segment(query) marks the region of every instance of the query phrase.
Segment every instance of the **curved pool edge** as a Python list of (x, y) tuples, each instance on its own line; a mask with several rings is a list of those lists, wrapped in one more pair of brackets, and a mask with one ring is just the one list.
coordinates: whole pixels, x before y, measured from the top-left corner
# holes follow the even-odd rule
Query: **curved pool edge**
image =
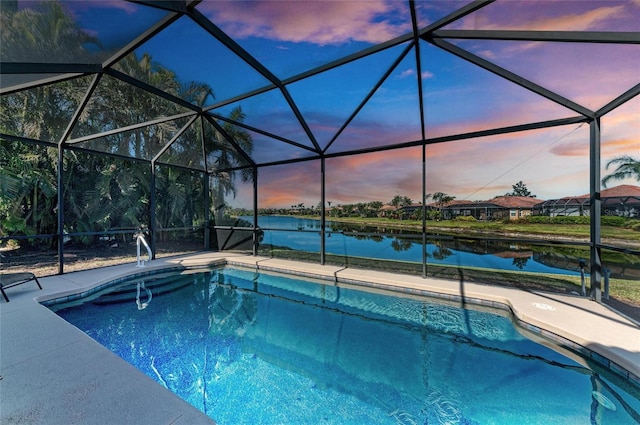
[[(162, 405), (161, 412), (154, 412), (156, 423), (213, 423), (210, 419), (165, 389), (112, 353), (38, 303), (90, 292), (111, 281), (142, 273), (154, 273), (167, 268), (194, 268), (227, 264), (332, 281), (338, 285), (361, 285), (438, 297), (462, 304), (476, 304), (510, 310), (517, 324), (531, 332), (579, 352), (640, 386), (640, 329), (636, 324), (604, 306), (584, 298), (554, 294), (525, 292), (517, 289), (388, 273), (384, 272), (328, 266), (240, 254), (218, 253), (198, 253), (192, 255), (154, 260), (141, 270), (129, 264), (41, 278), (43, 291), (23, 285), (10, 292), (11, 303), (0, 303), (2, 319), (0, 370), (2, 411), (0, 419), (5, 420), (36, 415), (24, 404), (38, 405), (38, 412), (55, 412), (61, 424), (80, 416), (88, 423), (106, 420), (114, 424), (124, 418), (139, 418), (141, 407)], [(144, 389), (135, 394), (123, 393), (122, 382)], [(76, 405), (69, 407), (70, 394), (81, 394)], [(116, 403), (120, 409), (104, 409), (110, 403)], [(103, 397), (87, 400), (92, 391)], [(78, 375), (78, 366), (86, 368), (85, 373)], [(44, 373), (36, 375), (31, 370), (39, 370)], [(56, 383), (44, 387), (41, 382)], [(56, 356), (65, 357), (58, 362)]]
[(122, 279), (165, 271), (229, 265), (274, 272), (362, 287), (383, 289), (436, 298), (466, 306), (477, 306), (510, 311), (514, 318), (514, 322), (530, 336), (537, 336), (561, 348), (574, 351), (640, 386), (640, 328), (636, 323), (606, 306), (579, 296), (527, 291), (512, 288), (391, 273), (379, 271), (323, 265), (242, 254), (216, 253), (200, 253), (192, 255), (153, 261), (143, 268), (134, 268), (114, 277), (105, 277), (79, 292), (36, 297), (36, 302), (45, 303), (54, 299), (59, 302), (82, 298)]
[(640, 387), (640, 326), (632, 320), (610, 308), (586, 298), (569, 295), (540, 292), (530, 292), (513, 288), (389, 273), (377, 271), (300, 263), (286, 260), (261, 258), (254, 261), (243, 259), (227, 259), (227, 265), (249, 267), (261, 270), (332, 281), (337, 285), (346, 284), (369, 288), (381, 289), (441, 299), (465, 307), (477, 306), (497, 310), (507, 310), (512, 314), (514, 323), (526, 336), (546, 345), (575, 360), (580, 360), (570, 352), (576, 353)]
[[(203, 253), (166, 260), (163, 265), (155, 261), (145, 268), (129, 272), (115, 279), (119, 280), (169, 269), (182, 269), (229, 265), (274, 272), (342, 284), (381, 289), (435, 298), (465, 306), (477, 306), (510, 311), (516, 324), (529, 337), (536, 336), (549, 343), (554, 344), (567, 356), (567, 350), (575, 352), (626, 379), (640, 386), (640, 328), (636, 323), (606, 306), (582, 297), (540, 292), (530, 292), (512, 288), (438, 279), (345, 267), (321, 265), (242, 254), (216, 253)], [(68, 295), (68, 299), (81, 298), (100, 289), (106, 284), (115, 282), (113, 278), (103, 280), (82, 292)]]

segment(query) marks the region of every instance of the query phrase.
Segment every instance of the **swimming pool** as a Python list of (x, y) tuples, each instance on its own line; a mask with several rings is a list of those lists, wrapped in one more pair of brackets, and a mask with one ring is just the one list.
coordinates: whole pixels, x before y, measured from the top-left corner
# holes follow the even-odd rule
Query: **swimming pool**
[(636, 424), (640, 415), (639, 389), (604, 371), (590, 368), (585, 361), (573, 360), (522, 336), (513, 326), (507, 311), (493, 312), (465, 309), (420, 297), (362, 290), (263, 272), (228, 267), (213, 269), (147, 274), (118, 282), (115, 286), (85, 298), (83, 304), (71, 307), (61, 304), (50, 306), (68, 321), (221, 424), (257, 423), (486, 424), (592, 423), (601, 424)]

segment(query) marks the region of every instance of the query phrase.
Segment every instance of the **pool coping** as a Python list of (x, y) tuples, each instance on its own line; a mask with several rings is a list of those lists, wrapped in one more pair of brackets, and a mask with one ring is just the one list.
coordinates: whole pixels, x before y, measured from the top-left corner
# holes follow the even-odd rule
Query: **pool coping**
[[(205, 252), (153, 260), (143, 268), (128, 264), (40, 278), (43, 290), (26, 283), (9, 291), (10, 303), (0, 302), (0, 422), (61, 423), (124, 423), (140, 419), (141, 412), (148, 412), (150, 423), (185, 424), (210, 424), (214, 421), (63, 320), (41, 304), (61, 299), (74, 300), (94, 293), (113, 281), (134, 275), (153, 273), (166, 268), (186, 269), (214, 265), (228, 265), (289, 274), (329, 281), (336, 285), (353, 285), (435, 297), (462, 305), (477, 305), (510, 311), (518, 325), (529, 334), (552, 341), (568, 352), (578, 352), (595, 363), (640, 386), (640, 326), (606, 306), (581, 297), (438, 279), (369, 270), (322, 265), (241, 254)], [(123, 382), (135, 390), (123, 390)], [(75, 405), (70, 398), (80, 399)], [(115, 404), (119, 409), (109, 408)]]

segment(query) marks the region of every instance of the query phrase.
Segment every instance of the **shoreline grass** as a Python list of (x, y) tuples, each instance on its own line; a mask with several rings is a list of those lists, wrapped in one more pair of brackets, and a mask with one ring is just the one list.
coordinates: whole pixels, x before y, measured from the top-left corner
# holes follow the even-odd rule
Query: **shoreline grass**
[[(437, 220), (426, 220), (426, 226), (427, 234), (436, 231), (455, 234), (462, 233), (480, 236), (492, 235), (498, 236), (538, 238), (552, 240), (568, 240), (588, 243), (590, 236), (590, 226), (583, 224), (551, 224), (512, 222), (507, 223), (491, 221)], [(364, 226), (381, 227), (422, 231), (422, 220), (404, 220), (375, 217), (327, 217), (327, 221)], [(640, 249), (640, 233), (627, 228), (602, 225), (601, 230), (602, 241), (609, 241), (616, 245), (633, 249)], [(319, 216), (290, 216), (298, 218), (320, 220)]]

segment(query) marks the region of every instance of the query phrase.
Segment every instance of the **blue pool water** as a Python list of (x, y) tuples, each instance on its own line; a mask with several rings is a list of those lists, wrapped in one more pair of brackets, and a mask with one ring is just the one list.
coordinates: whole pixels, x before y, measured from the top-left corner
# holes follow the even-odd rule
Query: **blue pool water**
[(637, 424), (640, 408), (639, 390), (611, 374), (600, 373), (520, 335), (505, 315), (458, 308), (419, 298), (395, 296), (321, 284), (273, 274), (229, 268), (157, 274), (120, 283), (114, 292), (92, 297), (79, 306), (53, 305), (52, 309), (118, 355), (214, 419), (219, 424), (611, 424)]

